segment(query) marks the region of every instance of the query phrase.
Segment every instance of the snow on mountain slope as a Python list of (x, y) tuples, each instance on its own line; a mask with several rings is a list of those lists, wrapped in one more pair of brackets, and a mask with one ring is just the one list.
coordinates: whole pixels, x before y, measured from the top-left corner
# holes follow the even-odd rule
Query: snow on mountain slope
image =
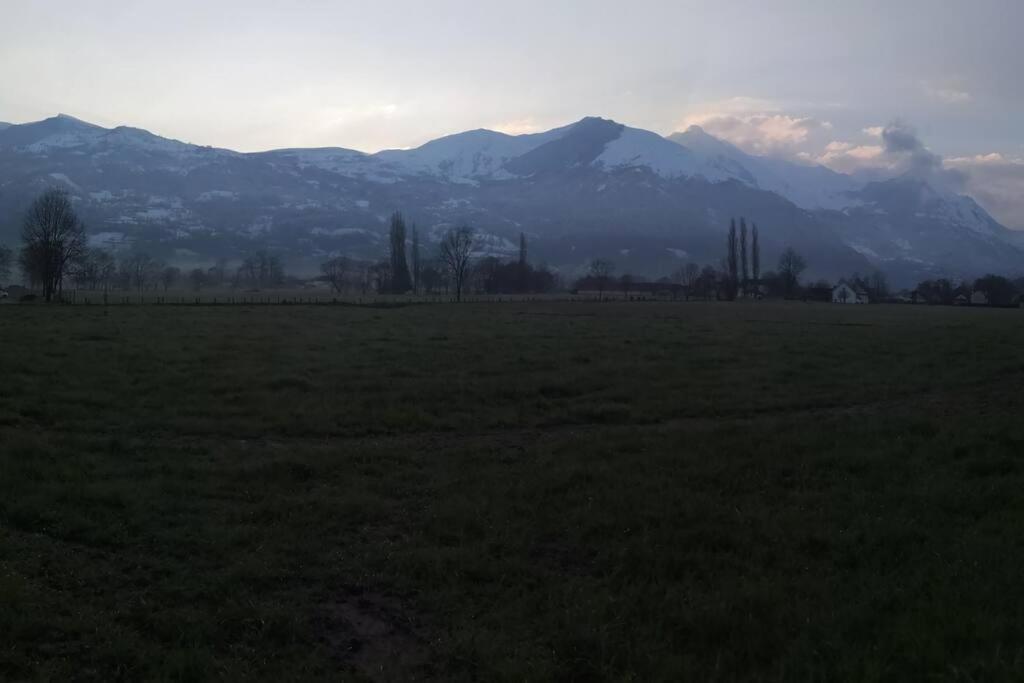
[(17, 147), (34, 154), (43, 154), (52, 149), (63, 149), (79, 147), (93, 144), (108, 131), (103, 128), (62, 114), (45, 120), (21, 125), (13, 125), (0, 130), (0, 146)]
[(697, 126), (691, 126), (687, 131), (670, 135), (668, 139), (687, 148), (703, 159), (707, 166), (717, 166), (732, 173), (732, 177), (742, 180), (755, 187), (781, 195), (804, 209), (842, 209), (855, 203), (851, 193), (858, 191), (864, 185), (848, 176), (837, 173), (821, 166), (807, 166), (779, 159), (750, 155), (729, 143), (713, 137)]
[(701, 176), (714, 183), (735, 178), (742, 169), (734, 169), (708, 163), (688, 149), (673, 143), (652, 132), (627, 127), (623, 129), (618, 137), (607, 144), (603, 152), (594, 162), (610, 169), (629, 167), (645, 167), (666, 178)]
[(314, 148), (310, 149), (285, 149), (249, 154), (248, 157), (268, 161), (276, 167), (291, 168), (296, 172), (306, 171), (311, 169), (339, 175), (349, 178), (387, 184), (398, 182), (404, 174), (404, 170), (385, 163), (371, 155), (359, 151), (342, 148)]
[(595, 116), (540, 134), (514, 136), (482, 129), (445, 137), (411, 150), (392, 150), (371, 154), (343, 148), (285, 149), (250, 154), (192, 145), (126, 126), (108, 130), (64, 115), (34, 123), (0, 127), (0, 187), (0, 217), (22, 211), (23, 198), (54, 182), (70, 190), (97, 231), (125, 234), (199, 252), (210, 247), (203, 239), (224, 240), (243, 251), (252, 239), (272, 237), (307, 258), (351, 248), (375, 258), (378, 236), (390, 211), (400, 207), (435, 229), (465, 220), (486, 233), (514, 239), (523, 229), (533, 230), (565, 264), (583, 255), (557, 251), (570, 236), (591, 247), (610, 235), (621, 234), (623, 249), (647, 241), (659, 250), (682, 250), (707, 261), (721, 250), (721, 230), (730, 215), (753, 217), (778, 243), (797, 246), (826, 273), (866, 267), (861, 256), (887, 267), (949, 267), (966, 273), (1013, 272), (1024, 260), (1024, 239), (1001, 226), (971, 199), (942, 191), (920, 179), (884, 179), (872, 183), (817, 167), (749, 155), (695, 127), (667, 138)]
[(190, 154), (201, 148), (184, 142), (158, 136), (142, 129), (125, 126), (121, 126), (108, 131), (104, 134), (93, 139), (95, 144), (111, 149), (128, 149), (150, 153), (160, 153), (176, 155), (183, 154)]
[[(870, 183), (855, 195), (865, 211), (884, 216), (905, 225), (918, 224), (929, 226), (940, 226), (987, 237), (1005, 238), (1010, 231), (997, 222), (970, 197), (949, 192), (939, 191), (925, 179), (909, 174), (885, 181)], [(846, 214), (853, 213), (847, 209)]]
[(378, 160), (408, 174), (425, 174), (437, 176), (456, 182), (471, 182), (476, 178), (501, 175), (506, 163), (558, 137), (566, 129), (556, 129), (545, 133), (514, 136), (488, 130), (480, 129), (436, 139), (412, 150), (385, 150), (372, 156)]
[(799, 206), (810, 209), (830, 209), (837, 210), (856, 205), (855, 193), (862, 187), (861, 183), (848, 176), (834, 172), (822, 166), (806, 166), (778, 159), (753, 157), (749, 166), (757, 179), (757, 187), (783, 196)]

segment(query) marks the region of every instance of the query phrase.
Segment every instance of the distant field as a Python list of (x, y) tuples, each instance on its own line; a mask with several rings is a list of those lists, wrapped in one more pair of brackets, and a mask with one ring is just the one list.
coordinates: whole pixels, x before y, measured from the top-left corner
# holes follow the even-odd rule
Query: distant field
[(1024, 671), (1024, 310), (759, 303), (528, 303), (351, 307), (0, 306), (0, 680), (294, 679), (596, 680), (1021, 680)]

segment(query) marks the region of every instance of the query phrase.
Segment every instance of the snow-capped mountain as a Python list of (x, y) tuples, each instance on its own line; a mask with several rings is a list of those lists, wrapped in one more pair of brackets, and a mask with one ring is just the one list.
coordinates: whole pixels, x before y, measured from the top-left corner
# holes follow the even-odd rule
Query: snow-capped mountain
[(706, 167), (720, 169), (738, 180), (785, 197), (800, 207), (808, 209), (842, 209), (854, 203), (853, 194), (864, 185), (847, 175), (841, 174), (819, 165), (804, 165), (773, 158), (750, 155), (731, 144), (711, 136), (698, 126), (691, 126), (687, 131), (670, 135), (668, 139), (690, 150), (701, 157)]
[(907, 178), (867, 182), (823, 168), (750, 155), (696, 127), (669, 137), (592, 117), (543, 133), (514, 136), (482, 129), (451, 135), (410, 150), (390, 150), (372, 154), (342, 148), (286, 149), (250, 154), (193, 145), (128, 127), (108, 129), (62, 115), (39, 122), (0, 127), (0, 242), (15, 242), (20, 215), (34, 195), (51, 184), (65, 187), (73, 196), (97, 244), (162, 252), (184, 260), (202, 261), (216, 255), (238, 256), (257, 247), (281, 248), (293, 262), (311, 267), (330, 253), (371, 257), (381, 254), (387, 217), (395, 209), (404, 210), (429, 236), (438, 237), (452, 224), (468, 222), (485, 234), (489, 251), (513, 253), (519, 231), (530, 235), (532, 254), (572, 270), (597, 255), (613, 257), (623, 270), (652, 275), (666, 274), (685, 259), (718, 264), (729, 217), (744, 215), (759, 224), (767, 264), (787, 245), (803, 250), (812, 266), (812, 275), (835, 276), (876, 267), (905, 273), (1019, 271), (1024, 263), (1018, 240), (969, 198), (941, 192), (924, 181)]

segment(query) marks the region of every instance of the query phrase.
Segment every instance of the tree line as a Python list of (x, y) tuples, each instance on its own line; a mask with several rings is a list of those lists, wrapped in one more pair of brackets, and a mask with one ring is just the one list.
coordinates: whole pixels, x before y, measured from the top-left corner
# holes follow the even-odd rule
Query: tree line
[(914, 302), (939, 305), (954, 305), (960, 303), (972, 303), (976, 294), (982, 294), (984, 304), (994, 306), (1009, 306), (1017, 304), (1024, 295), (1024, 276), (1012, 280), (1004, 276), (993, 274), (987, 274), (972, 281), (963, 280), (958, 283), (946, 278), (924, 280), (918, 284), (911, 294)]
[[(270, 288), (301, 282), (287, 277), (280, 255), (261, 249), (245, 257), (235, 269), (229, 269), (227, 259), (219, 259), (212, 267), (184, 270), (138, 251), (119, 258), (105, 250), (87, 247), (85, 228), (64, 191), (51, 188), (37, 198), (26, 213), (22, 227), (23, 247), (17, 252), (0, 244), (0, 281), (8, 279), (16, 262), (30, 285), (40, 289), (47, 302), (61, 297), (66, 281), (88, 290), (167, 290), (183, 286), (198, 290), (205, 287)], [(536, 267), (529, 262), (526, 235), (521, 233), (518, 259), (478, 256), (479, 241), (473, 228), (464, 225), (445, 232), (430, 258), (424, 258), (419, 232), (414, 222), (409, 231), (403, 214), (396, 211), (390, 218), (388, 258), (374, 262), (338, 255), (321, 265), (321, 277), (335, 292), (452, 294), (459, 301), (467, 290), (483, 294), (518, 294), (551, 292), (563, 287), (558, 274), (544, 266)], [(822, 280), (804, 286), (800, 280), (808, 264), (799, 252), (789, 247), (781, 252), (774, 271), (762, 272), (761, 243), (758, 225), (743, 218), (730, 220), (725, 253), (718, 266), (686, 263), (654, 283), (670, 290), (673, 296), (722, 300), (765, 297), (830, 299), (832, 284)], [(1015, 304), (1024, 292), (1024, 278), (1013, 280), (992, 273), (970, 282), (940, 278), (921, 282), (908, 296), (915, 302), (949, 305), (969, 301), (980, 292), (988, 305), (1003, 306)], [(575, 290), (597, 291), (601, 295), (619, 289), (625, 296), (648, 285), (644, 278), (627, 273), (615, 277), (616, 265), (607, 259), (593, 259), (585, 276), (576, 281)], [(856, 273), (844, 279), (851, 286), (868, 294), (872, 301), (880, 302), (893, 299), (884, 273), (876, 271), (867, 275)]]
[[(687, 299), (696, 298), (732, 301), (741, 298), (761, 298), (768, 295), (794, 299), (801, 294), (800, 278), (808, 266), (805, 259), (792, 248), (786, 248), (779, 257), (776, 271), (762, 272), (760, 234), (757, 224), (752, 222), (749, 229), (745, 218), (741, 217), (738, 224), (733, 218), (727, 233), (725, 255), (717, 266), (709, 264), (703, 265), (691, 262), (681, 265), (670, 275), (653, 282)], [(600, 296), (618, 289), (627, 297), (634, 288), (647, 284), (646, 279), (627, 273), (615, 277), (616, 267), (612, 261), (602, 258), (591, 261), (586, 275), (575, 282), (575, 290), (597, 291)]]
[(17, 254), (8, 247), (0, 246), (0, 280), (9, 278), (15, 261), (30, 286), (41, 290), (44, 299), (49, 302), (61, 298), (66, 282), (79, 288), (95, 290), (167, 290), (185, 284), (199, 290), (203, 286), (270, 287), (285, 284), (286, 278), (281, 256), (262, 249), (246, 257), (233, 272), (229, 272), (226, 259), (221, 259), (211, 268), (196, 268), (188, 272), (137, 250), (119, 258), (106, 250), (88, 246), (85, 227), (75, 211), (67, 193), (59, 189), (49, 189), (32, 202), (23, 220), (21, 234), (23, 245)]
[(396, 212), (391, 216), (388, 245), (388, 257), (381, 261), (369, 262), (342, 255), (335, 256), (321, 265), (321, 277), (337, 293), (356, 291), (366, 294), (371, 292), (380, 294), (439, 293), (452, 294), (458, 302), (466, 292), (493, 294), (540, 293), (554, 291), (559, 285), (558, 275), (544, 266), (536, 267), (529, 263), (526, 234), (520, 234), (518, 259), (504, 260), (497, 257), (475, 255), (480, 246), (475, 230), (468, 226), (452, 228), (444, 233), (431, 258), (424, 258), (418, 229), (414, 223), (411, 227), (411, 246), (408, 237), (409, 230), (402, 212)]

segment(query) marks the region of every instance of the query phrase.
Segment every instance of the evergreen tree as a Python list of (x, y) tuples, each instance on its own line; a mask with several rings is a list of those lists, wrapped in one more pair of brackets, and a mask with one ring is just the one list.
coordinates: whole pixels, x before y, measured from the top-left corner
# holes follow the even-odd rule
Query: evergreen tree
[(740, 246), (741, 268), (740, 291), (746, 296), (749, 278), (748, 261), (747, 236), (747, 227), (745, 218), (741, 217), (740, 222)]
[(528, 272), (527, 249), (527, 245), (525, 233), (521, 233), (520, 238), (519, 260), (518, 264), (519, 270), (519, 287), (521, 292), (526, 292), (528, 289)]
[(414, 292), (419, 292), (421, 283), (422, 266), (420, 254), (420, 246), (417, 227), (415, 222), (412, 227), (412, 287)]
[(402, 213), (397, 211), (391, 217), (390, 244), (391, 288), (392, 293), (401, 294), (408, 292), (412, 285), (406, 255), (406, 226)]
[(737, 233), (735, 219), (732, 219), (729, 229), (727, 247), (727, 277), (728, 281), (726, 287), (727, 298), (731, 299), (735, 299), (738, 277), (738, 248)]
[(760, 283), (760, 259), (759, 238), (757, 225), (753, 223), (752, 230), (752, 249), (751, 253), (752, 261), (752, 271), (753, 283), (755, 287), (759, 287)]

